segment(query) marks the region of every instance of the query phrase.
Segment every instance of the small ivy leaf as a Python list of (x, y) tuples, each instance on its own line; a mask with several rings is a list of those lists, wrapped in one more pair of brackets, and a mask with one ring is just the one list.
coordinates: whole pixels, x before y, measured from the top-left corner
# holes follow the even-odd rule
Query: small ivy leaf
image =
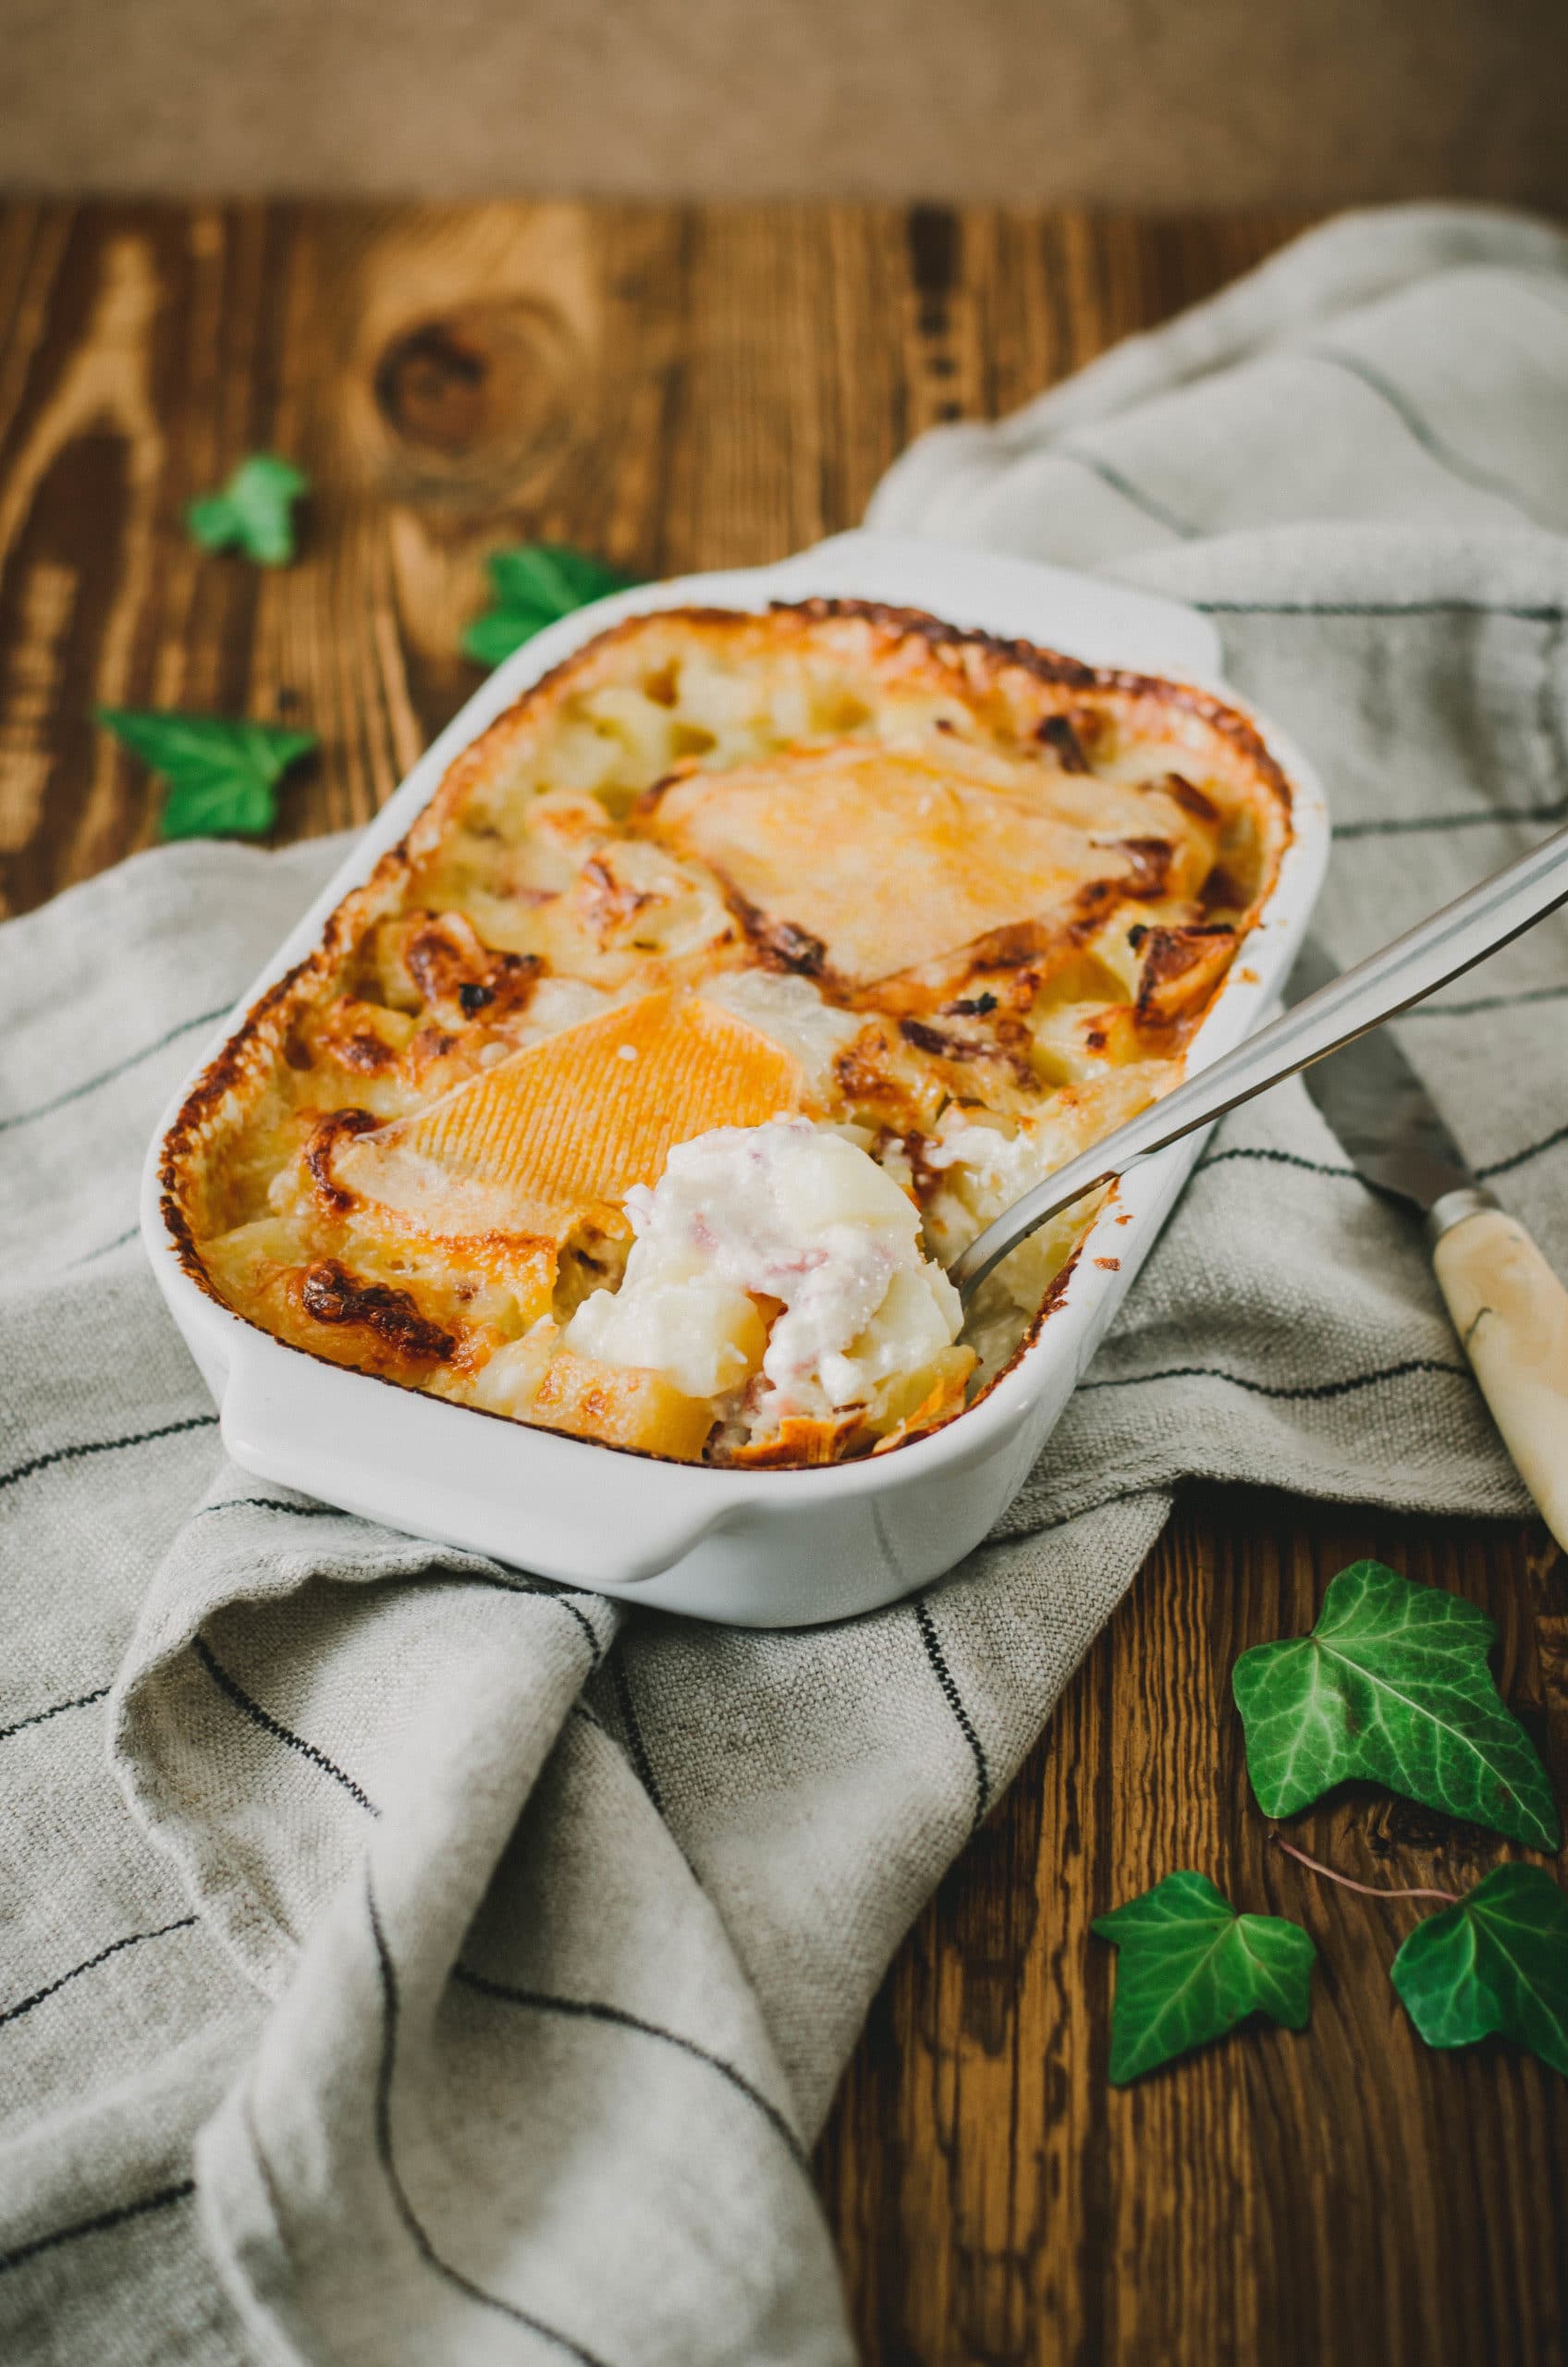
[(96, 717), (169, 783), (159, 828), (165, 840), (214, 835), (260, 836), (271, 828), (276, 817), (276, 785), (287, 768), (316, 746), (315, 735), (247, 720), (99, 708)]
[(274, 455), (255, 454), (241, 461), (220, 490), (191, 502), (186, 515), (191, 536), (206, 550), (216, 551), (237, 546), (256, 564), (271, 567), (288, 565), (295, 556), (292, 506), (309, 488), (309, 478), (291, 463)]
[(1304, 2030), (1309, 2018), (1311, 1976), (1317, 1951), (1307, 1932), (1287, 1919), (1236, 1913), (1211, 1882), (1199, 1872), (1174, 1872), (1144, 1895), (1094, 1921), (1092, 1930), (1119, 1946), (1109, 2071), (1111, 2082), (1123, 2085), (1187, 2051), (1224, 2034), (1256, 2011), (1292, 2030)]
[(493, 608), (471, 622), (462, 635), (461, 652), (473, 662), (492, 669), (552, 619), (526, 621), (515, 611)]
[(1259, 1805), (1272, 1818), (1289, 1817), (1348, 1777), (1368, 1778), (1436, 1810), (1493, 1828), (1529, 1846), (1555, 1851), (1560, 1829), (1549, 1777), (1525, 1731), (1501, 1700), (1486, 1662), (1496, 1630), (1485, 1613), (1457, 1595), (1406, 1580), (1382, 1564), (1365, 1560), (1338, 1574), (1326, 1591), (1318, 1621), (1309, 1635), (1249, 1650), (1234, 1664), (1231, 1687), (1245, 1727), (1247, 1767)]
[(1568, 1896), (1541, 1867), (1513, 1863), (1498, 1867), (1453, 1907), (1422, 1921), (1399, 1948), (1390, 1976), (1422, 2040), (1436, 2048), (1464, 2047), (1495, 2033), (1517, 2042), (1568, 2077)]
[(507, 547), (492, 553), (488, 561), (494, 606), (469, 625), (462, 638), (463, 653), (479, 663), (492, 668), (549, 624), (599, 598), (630, 586), (633, 580), (600, 560), (568, 546), (539, 544)]

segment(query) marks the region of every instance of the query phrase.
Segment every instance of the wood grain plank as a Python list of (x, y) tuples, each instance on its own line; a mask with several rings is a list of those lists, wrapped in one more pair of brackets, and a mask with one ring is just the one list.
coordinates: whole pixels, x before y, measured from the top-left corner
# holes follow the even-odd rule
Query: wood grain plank
[[(1498, 1679), (1562, 1778), (1568, 1565), (1541, 1530), (1506, 1524), (1439, 1523), (1312, 1506), (1257, 1491), (1194, 1490), (1072, 1686), (1019, 1780), (914, 1929), (883, 1988), (818, 2158), (867, 2360), (877, 2362), (1198, 2362), (1264, 2356), (1282, 2361), (1543, 2362), (1562, 2357), (1568, 2283), (1560, 2238), (1568, 2167), (1568, 2085), (1540, 2064), (1494, 2042), (1446, 2057), (1420, 2046), (1386, 1978), (1395, 1949), (1427, 1907), (1366, 1899), (1324, 1883), (1277, 1850), (1250, 1795), (1228, 1673), (1242, 1649), (1308, 1627), (1333, 1572), (1367, 1552), (1478, 1601), (1499, 1624)], [(1262, 2027), (1119, 2093), (1107, 2084), (1113, 1952), (1088, 1933), (1093, 1916), (1184, 1864), (1207, 1870), (1238, 1904), (1301, 1920), (1319, 1948), (1313, 2021), (1303, 2036)], [(1359, 1881), (1464, 1888), (1516, 1850), (1354, 1784), (1290, 1824), (1297, 1845)], [(1020, 1976), (998, 1986), (1007, 1932), (1026, 1932)]]
[[(144, 773), (92, 724), (93, 705), (176, 705), (303, 723), (321, 735), (321, 757), (285, 787), (279, 838), (364, 821), (479, 679), (457, 650), (462, 624), (484, 601), (484, 555), (508, 538), (559, 535), (648, 574), (765, 560), (857, 521), (878, 477), (913, 433), (955, 416), (989, 416), (1254, 259), (1294, 227), (1289, 219), (1143, 226), (1081, 215), (892, 207), (268, 206), (7, 207), (0, 261), (0, 898), (17, 911), (155, 837), (156, 794)], [(187, 504), (252, 448), (287, 449), (314, 478), (299, 565), (273, 574), (194, 551), (181, 523)]]
[[(989, 208), (675, 208), (500, 203), (472, 206), (118, 205), (0, 207), (0, 894), (18, 911), (156, 835), (153, 785), (90, 721), (95, 702), (178, 705), (309, 725), (322, 752), (285, 790), (280, 838), (362, 822), (479, 679), (457, 649), (496, 544), (533, 535), (577, 541), (644, 575), (763, 560), (857, 521), (880, 473), (919, 427), (1004, 411), (1258, 261), (1299, 225), (1288, 215), (1136, 219)], [(1498, 2045), (1443, 2059), (1418, 2047), (1387, 1982), (1387, 1965), (1417, 1910), (1354, 1897), (1317, 1882), (1274, 1848), (1249, 1796), (1228, 1672), (1239, 1650), (1310, 1625), (1329, 1575), (1364, 1551), (1472, 1595), (1500, 1622), (1499, 1672), (1561, 1774), (1568, 1766), (1568, 1574), (1540, 1532), (1519, 1527), (1424, 1523), (1214, 1490), (1192, 1496), (1065, 1696), (1042, 1744), (907, 1940), (876, 2004), (820, 2152), (820, 2177), (870, 2367), (1334, 2361), (1369, 2354), (1404, 2367), (1562, 2358), (1568, 2084)], [(1090, 1919), (1179, 1864), (1202, 1865), (1238, 1901), (1302, 1919), (1322, 1951), (1312, 2030), (1238, 2038), (1122, 2094), (1105, 2081), (1113, 1965)], [(1302, 1845), (1360, 1879), (1467, 1881), (1501, 1854), (1494, 1843), (1354, 1788), (1294, 1822)], [(272, 574), (194, 551), (181, 524), (186, 504), (254, 448), (286, 450), (313, 476), (299, 565)]]

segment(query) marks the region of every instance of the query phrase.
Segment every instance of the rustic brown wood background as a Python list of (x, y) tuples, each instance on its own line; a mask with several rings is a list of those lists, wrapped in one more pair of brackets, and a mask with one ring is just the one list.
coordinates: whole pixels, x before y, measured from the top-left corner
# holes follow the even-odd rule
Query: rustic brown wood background
[[(572, 538), (644, 574), (766, 560), (856, 520), (878, 474), (913, 433), (940, 418), (996, 413), (1252, 264), (1298, 225), (1281, 216), (1137, 220), (988, 210), (14, 205), (0, 214), (0, 894), (14, 912), (156, 838), (154, 790), (90, 719), (94, 703), (180, 707), (308, 723), (323, 752), (284, 791), (286, 836), (364, 820), (478, 679), (455, 652), (492, 544), (522, 535)], [(1416, 2043), (1386, 1980), (1390, 1956), (1420, 1909), (1331, 1891), (1281, 1855), (1250, 1801), (1227, 1675), (1240, 1649), (1310, 1625), (1327, 1577), (1366, 1551), (1480, 1600), (1499, 1622), (1499, 1679), (1561, 1773), (1568, 1770), (1568, 1571), (1538, 1528), (1408, 1520), (1215, 1490), (1192, 1495), (1060, 1704), (1044, 1741), (898, 1955), (820, 2149), (820, 2177), (867, 2359), (882, 2367), (1380, 2360), (1412, 2367), (1548, 2361), (1563, 2356), (1568, 2214), (1568, 2082), (1496, 2043), (1441, 2057)], [(1237, 2038), (1122, 2093), (1106, 2085), (1112, 1953), (1088, 1935), (1091, 1917), (1184, 1864), (1208, 1870), (1239, 1903), (1300, 1918), (1323, 1952), (1310, 2032)], [(1361, 1880), (1461, 1885), (1508, 1852), (1492, 1839), (1353, 1789), (1292, 1828), (1300, 1844)], [(180, 528), (185, 503), (258, 447), (295, 455), (316, 479), (300, 564), (273, 574), (197, 554)]]

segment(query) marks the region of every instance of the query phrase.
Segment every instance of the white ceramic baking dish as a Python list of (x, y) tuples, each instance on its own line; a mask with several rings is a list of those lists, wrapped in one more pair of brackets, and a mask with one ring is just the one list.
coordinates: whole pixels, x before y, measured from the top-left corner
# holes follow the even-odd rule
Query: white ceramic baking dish
[[(312, 949), (331, 911), (405, 833), (456, 755), (534, 680), (602, 629), (629, 614), (689, 604), (752, 609), (823, 594), (885, 601), (1109, 665), (1198, 682), (1244, 707), (1220, 679), (1220, 649), (1211, 624), (1193, 610), (1096, 579), (954, 546), (857, 533), (841, 535), (771, 568), (681, 578), (620, 594), (562, 620), (502, 664), (424, 755), (195, 1061), (172, 1099), (148, 1158), (141, 1199), (142, 1231), (167, 1304), (221, 1409), (222, 1439), (236, 1463), (259, 1477), (419, 1535), (478, 1550), (528, 1572), (718, 1622), (750, 1626), (802, 1625), (864, 1613), (940, 1576), (990, 1530), (1029, 1474), (1193, 1166), (1205, 1137), (1193, 1136), (1135, 1170), (1114, 1196), (1034, 1343), (984, 1400), (944, 1429), (887, 1455), (816, 1470), (743, 1472), (664, 1463), (512, 1423), (344, 1369), (282, 1344), (208, 1297), (183, 1271), (162, 1213), (157, 1175), (163, 1138), (198, 1075), (262, 992)], [(1275, 729), (1246, 708), (1292, 785), (1293, 838), (1264, 914), (1189, 1050), (1189, 1072), (1229, 1049), (1271, 1011), (1302, 936), (1325, 867), (1329, 827), (1321, 791), (1308, 763)], [(1096, 1242), (1114, 1224), (1115, 1271), (1095, 1263)]]

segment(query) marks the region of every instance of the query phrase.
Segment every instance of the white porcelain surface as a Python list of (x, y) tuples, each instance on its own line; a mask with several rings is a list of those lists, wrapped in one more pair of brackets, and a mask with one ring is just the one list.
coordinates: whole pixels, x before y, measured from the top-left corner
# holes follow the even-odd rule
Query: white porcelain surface
[[(198, 1074), (263, 989), (312, 950), (330, 912), (406, 831), (457, 754), (536, 678), (620, 617), (688, 603), (750, 609), (821, 594), (890, 602), (1106, 664), (1177, 677), (1225, 691), (1215, 629), (1194, 610), (1091, 577), (939, 544), (849, 533), (772, 568), (682, 578), (622, 593), (560, 621), (501, 665), (430, 749), (195, 1061), (164, 1116), (143, 1175), (142, 1228), (163, 1293), (220, 1406), (226, 1448), (247, 1471), (416, 1534), (476, 1549), (524, 1570), (711, 1620), (743, 1625), (797, 1625), (864, 1613), (936, 1578), (988, 1532), (1024, 1481), (1185, 1181), (1206, 1137), (1195, 1136), (1146, 1162), (1124, 1182), (1034, 1345), (980, 1404), (938, 1433), (884, 1456), (817, 1470), (747, 1473), (661, 1463), (495, 1418), (323, 1363), (277, 1342), (208, 1298), (182, 1271), (161, 1213), (157, 1171), (162, 1139)], [(1327, 861), (1329, 821), (1317, 778), (1299, 752), (1253, 714), (1293, 786), (1295, 837), (1265, 914), (1190, 1049), (1190, 1070), (1226, 1049), (1270, 1012), (1305, 925)], [(1106, 1226), (1114, 1225), (1115, 1272), (1094, 1263)]]

